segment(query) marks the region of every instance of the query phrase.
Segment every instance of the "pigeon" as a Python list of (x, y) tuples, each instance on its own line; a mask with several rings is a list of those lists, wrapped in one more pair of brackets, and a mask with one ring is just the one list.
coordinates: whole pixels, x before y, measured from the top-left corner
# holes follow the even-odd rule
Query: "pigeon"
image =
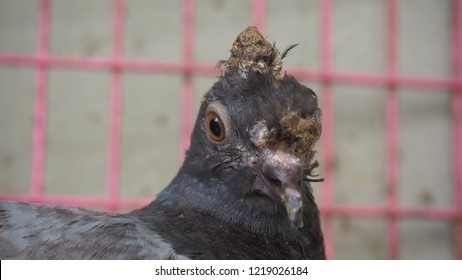
[(321, 114), (315, 93), (286, 73), (281, 73), (283, 60), (294, 45), (281, 52), (261, 35), (256, 27), (250, 26), (238, 35), (232, 46), (229, 59), (218, 63), (223, 73), (203, 97), (184, 162), (170, 184), (150, 203), (142, 208), (123, 214), (113, 214), (93, 210), (16, 202), (0, 202), (0, 259), (282, 259), (326, 259), (319, 212), (310, 183), (323, 180), (316, 176), (315, 145), (321, 134)]

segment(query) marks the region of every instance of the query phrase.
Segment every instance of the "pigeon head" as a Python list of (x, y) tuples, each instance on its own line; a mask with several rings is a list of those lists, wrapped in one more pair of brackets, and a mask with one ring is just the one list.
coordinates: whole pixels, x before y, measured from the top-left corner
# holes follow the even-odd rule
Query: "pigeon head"
[(249, 27), (239, 35), (233, 45), (230, 59), (221, 63), (226, 67), (224, 73), (220, 78), (203, 97), (191, 140), (191, 144), (178, 178), (191, 187), (183, 188), (183, 197), (189, 201), (225, 220), (240, 223), (255, 231), (265, 231), (265, 225), (275, 225), (274, 220), (280, 220), (280, 224), (296, 229), (303, 228), (305, 222), (303, 213), (314, 205), (309, 183), (313, 170), (316, 166), (314, 146), (321, 133), (321, 112), (318, 107), (317, 98), (313, 91), (297, 82), (294, 77), (280, 74), (282, 59), (288, 52), (281, 54), (274, 46), (268, 43), (255, 27)]

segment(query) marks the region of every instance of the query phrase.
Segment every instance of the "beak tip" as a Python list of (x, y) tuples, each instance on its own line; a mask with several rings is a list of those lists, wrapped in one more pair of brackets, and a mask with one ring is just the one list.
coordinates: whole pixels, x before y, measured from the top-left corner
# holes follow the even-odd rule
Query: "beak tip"
[(302, 219), (298, 219), (294, 221), (291, 220), (290, 225), (292, 229), (298, 229), (296, 230), (303, 228), (304, 224)]
[(303, 228), (304, 224), (302, 213), (301, 209), (300, 211), (297, 212), (292, 214), (291, 216), (289, 213), (289, 218), (288, 216), (291, 226), (291, 227), (296, 228), (298, 229)]

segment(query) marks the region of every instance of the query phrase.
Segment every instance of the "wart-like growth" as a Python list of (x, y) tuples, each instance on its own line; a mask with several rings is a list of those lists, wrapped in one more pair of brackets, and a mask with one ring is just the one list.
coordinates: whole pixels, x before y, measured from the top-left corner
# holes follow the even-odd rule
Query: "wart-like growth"
[(256, 27), (251, 26), (247, 28), (238, 35), (230, 51), (231, 53), (230, 58), (224, 64), (228, 71), (237, 70), (242, 78), (246, 78), (248, 73), (251, 71), (259, 72), (263, 74), (272, 73), (276, 80), (281, 80), (280, 72), (282, 68), (282, 57), (279, 51), (264, 38), (259, 32)]

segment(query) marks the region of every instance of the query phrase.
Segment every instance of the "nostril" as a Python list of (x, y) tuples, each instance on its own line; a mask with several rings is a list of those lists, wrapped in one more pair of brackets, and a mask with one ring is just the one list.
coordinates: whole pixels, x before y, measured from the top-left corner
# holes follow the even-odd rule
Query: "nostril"
[(267, 168), (265, 174), (268, 180), (271, 184), (276, 186), (278, 187), (282, 187), (281, 175), (282, 175), (279, 169), (278, 168), (270, 167), (271, 168)]
[(277, 179), (274, 179), (268, 178), (271, 183), (272, 184), (277, 186), (278, 187), (282, 187), (282, 183), (281, 180)]

